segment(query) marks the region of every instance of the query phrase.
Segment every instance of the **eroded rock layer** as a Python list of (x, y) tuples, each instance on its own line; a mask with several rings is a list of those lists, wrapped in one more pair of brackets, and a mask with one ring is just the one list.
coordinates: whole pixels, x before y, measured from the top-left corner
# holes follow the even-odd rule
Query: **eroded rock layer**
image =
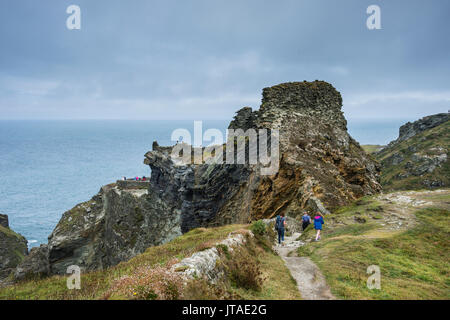
[[(126, 187), (128, 184), (114, 184), (103, 187), (91, 200), (78, 205), (65, 213), (49, 238), (48, 245), (37, 249), (25, 260), (16, 274), (18, 278), (44, 273), (63, 274), (69, 265), (79, 265), (83, 271), (109, 267), (143, 252), (147, 247), (164, 243), (194, 228), (248, 222), (255, 219), (270, 218), (280, 213), (293, 216), (299, 214), (303, 209), (318, 210), (324, 213), (357, 198), (380, 191), (378, 166), (347, 133), (347, 124), (342, 112), (342, 97), (328, 82), (307, 82), (287, 83), (264, 89), (261, 108), (256, 112), (247, 107), (239, 111), (230, 125), (230, 129), (279, 131), (279, 168), (270, 175), (262, 175), (261, 164), (250, 164), (247, 158), (243, 164), (209, 163), (180, 163), (171, 156), (174, 147), (161, 147), (155, 142), (152, 150), (145, 155), (144, 163), (150, 166), (152, 172), (148, 189)], [(256, 147), (246, 143), (246, 152)], [(227, 144), (223, 151), (224, 156), (231, 149)], [(268, 145), (273, 145), (274, 140), (270, 140)]]
[(182, 217), (182, 232), (187, 231), (193, 227), (219, 225), (230, 223), (245, 223), (255, 219), (272, 217), (280, 213), (295, 215), (305, 208), (327, 212), (328, 210), (368, 194), (374, 194), (381, 190), (379, 182), (379, 167), (348, 134), (346, 121), (341, 110), (342, 106), (342, 96), (328, 82), (309, 82), (287, 83), (264, 89), (261, 108), (256, 112), (247, 107), (240, 109), (228, 128), (245, 130), (252, 129), (278, 129), (280, 133), (280, 168), (274, 175), (266, 176), (260, 174), (260, 165), (249, 165), (205, 164), (177, 165), (171, 158), (172, 148), (154, 145), (153, 151), (147, 153), (145, 163), (151, 166), (152, 180), (150, 191), (179, 209)]

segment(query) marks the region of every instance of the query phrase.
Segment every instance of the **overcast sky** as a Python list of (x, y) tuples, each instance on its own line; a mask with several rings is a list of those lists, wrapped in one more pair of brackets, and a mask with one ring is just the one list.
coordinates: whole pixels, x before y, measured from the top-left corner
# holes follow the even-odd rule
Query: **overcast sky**
[[(344, 0), (340, 1), (296, 0), (188, 0), (134, 1), (110, 0), (1, 0), (0, 8), (0, 119), (230, 119), (236, 110), (246, 105), (259, 108), (262, 88), (283, 82), (321, 79), (332, 83), (343, 96), (346, 118), (388, 118), (415, 119), (450, 109), (450, 1), (446, 0)], [(380, 5), (382, 30), (368, 30), (366, 26), (366, 8), (372, 4)], [(81, 30), (67, 30), (66, 25), (66, 9), (71, 3), (81, 7)]]

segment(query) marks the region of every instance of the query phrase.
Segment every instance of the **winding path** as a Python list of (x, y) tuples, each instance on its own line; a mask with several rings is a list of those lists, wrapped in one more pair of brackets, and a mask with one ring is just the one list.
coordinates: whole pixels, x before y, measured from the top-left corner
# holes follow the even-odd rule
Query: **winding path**
[(336, 299), (332, 294), (327, 284), (323, 275), (320, 270), (310, 258), (306, 257), (300, 257), (296, 256), (296, 249), (305, 243), (296, 240), (302, 233), (295, 233), (290, 236), (286, 236), (285, 239), (284, 246), (274, 245), (274, 249), (284, 261), (292, 276), (296, 280), (298, 289), (303, 299), (308, 300), (332, 300)]

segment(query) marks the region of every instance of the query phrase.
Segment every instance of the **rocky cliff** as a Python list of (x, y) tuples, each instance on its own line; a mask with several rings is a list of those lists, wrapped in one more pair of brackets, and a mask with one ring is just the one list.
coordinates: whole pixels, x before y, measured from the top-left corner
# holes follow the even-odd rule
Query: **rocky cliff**
[(8, 276), (24, 258), (28, 254), (27, 241), (24, 237), (10, 229), (9, 226), (8, 216), (6, 215), (0, 214), (0, 281)]
[[(147, 247), (164, 243), (194, 228), (215, 226), (233, 223), (246, 223), (252, 220), (272, 217), (280, 213), (295, 216), (304, 209), (319, 210), (326, 214), (329, 210), (365, 195), (377, 193), (381, 190), (379, 182), (379, 167), (348, 134), (346, 121), (341, 110), (342, 100), (340, 93), (330, 84), (320, 81), (287, 83), (264, 89), (261, 108), (255, 111), (247, 107), (238, 111), (230, 125), (231, 129), (279, 131), (279, 157), (275, 160), (279, 168), (270, 175), (262, 174), (262, 164), (246, 160), (241, 164), (214, 162), (181, 163), (171, 156), (175, 147), (163, 147), (154, 142), (152, 150), (145, 155), (144, 163), (150, 166), (152, 173), (148, 189), (127, 189), (114, 184), (103, 187), (96, 196), (65, 213), (49, 238), (48, 246), (43, 246), (35, 251), (20, 267), (23, 272), (16, 272), (19, 278), (42, 270), (58, 274), (64, 273), (69, 265), (79, 265), (84, 271), (112, 266), (144, 251)], [(245, 137), (245, 153), (255, 148), (260, 156), (262, 149), (251, 145), (249, 137)], [(230, 139), (223, 150), (224, 157), (236, 143)], [(191, 158), (198, 151), (204, 152), (204, 148), (192, 149)], [(276, 145), (275, 140), (269, 139), (269, 147)], [(29, 263), (33, 257), (39, 263)], [(238, 155), (234, 149), (233, 158)], [(32, 265), (40, 266), (33, 269)]]
[(365, 195), (376, 193), (381, 190), (379, 182), (379, 167), (347, 133), (347, 124), (342, 112), (342, 97), (328, 82), (307, 82), (287, 83), (264, 89), (262, 104), (258, 112), (246, 107), (238, 111), (229, 128), (236, 129), (276, 129), (280, 131), (280, 168), (275, 174), (268, 176), (260, 174), (260, 164), (250, 165), (247, 161), (244, 165), (204, 164), (177, 165), (171, 158), (172, 148), (154, 145), (153, 151), (147, 153), (145, 163), (151, 166), (152, 173), (151, 193), (156, 193), (166, 203), (171, 203), (181, 213), (182, 231), (184, 232), (194, 227), (220, 225), (228, 223), (246, 223), (254, 219), (269, 218), (280, 213), (295, 215), (305, 208), (326, 212), (333, 208)]
[(442, 124), (450, 120), (450, 113), (440, 113), (433, 115), (427, 116), (414, 122), (409, 122), (401, 126), (399, 130), (399, 137), (395, 140), (390, 143), (389, 146), (390, 147), (401, 142), (409, 139), (422, 132), (429, 130)]
[(65, 213), (48, 239), (48, 245), (43, 245), (39, 248), (34, 248), (28, 257), (17, 269), (15, 276), (17, 280), (32, 276), (49, 274), (65, 274), (67, 269), (71, 265), (77, 265), (84, 271), (105, 268), (126, 260), (142, 252), (148, 247), (164, 243), (173, 239), (181, 234), (179, 219), (179, 214), (175, 211), (171, 211), (168, 207), (146, 189), (123, 189), (116, 184), (112, 184), (103, 187), (91, 200), (80, 204)]
[(408, 123), (402, 126), (399, 131), (399, 138), (393, 141), (386, 147), (375, 154), (382, 166), (382, 172), (381, 181), (384, 187), (389, 190), (397, 190), (448, 187), (450, 183), (450, 163), (449, 159), (450, 141), (450, 114), (441, 113), (439, 114), (428, 116), (412, 123)]

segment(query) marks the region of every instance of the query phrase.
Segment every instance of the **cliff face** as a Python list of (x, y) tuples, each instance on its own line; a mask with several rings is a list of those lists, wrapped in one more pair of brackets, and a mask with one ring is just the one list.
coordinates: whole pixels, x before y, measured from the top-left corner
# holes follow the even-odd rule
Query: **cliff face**
[(416, 135), (424, 131), (429, 130), (442, 124), (450, 120), (450, 113), (442, 113), (428, 116), (414, 122), (413, 123), (409, 122), (399, 128), (399, 135), (398, 139), (390, 143), (389, 148), (396, 144), (411, 138)]
[(27, 241), (24, 237), (10, 229), (7, 215), (0, 214), (0, 280), (1, 280), (9, 276), (9, 275), (24, 258), (28, 254)]
[[(147, 247), (164, 243), (194, 228), (248, 222), (255, 219), (270, 218), (280, 213), (296, 216), (304, 209), (319, 210), (326, 214), (333, 208), (365, 195), (380, 192), (379, 167), (347, 133), (346, 121), (341, 110), (343, 98), (329, 83), (317, 82), (288, 83), (264, 89), (261, 108), (256, 112), (247, 107), (239, 111), (230, 125), (231, 129), (279, 130), (279, 160), (279, 168), (270, 175), (262, 175), (262, 164), (250, 164), (247, 156), (243, 164), (211, 163), (181, 163), (172, 157), (173, 147), (161, 147), (155, 142), (152, 150), (145, 155), (144, 163), (151, 167), (152, 172), (148, 189), (129, 189), (122, 187), (120, 183), (103, 187), (95, 197), (65, 213), (50, 237), (47, 245), (35, 250), (31, 256), (22, 263), (18, 278), (44, 270), (50, 273), (63, 274), (69, 265), (79, 265), (84, 271), (112, 266), (144, 251)], [(29, 267), (31, 258), (40, 261), (34, 269)], [(223, 151), (224, 156), (232, 148), (227, 144)], [(246, 141), (246, 153), (254, 147)], [(274, 140), (269, 140), (269, 146), (276, 145)], [(47, 257), (48, 267), (41, 257)]]
[(245, 223), (255, 219), (272, 217), (280, 213), (295, 215), (305, 208), (326, 212), (333, 207), (345, 204), (364, 195), (376, 193), (381, 190), (379, 182), (379, 167), (347, 133), (346, 121), (341, 110), (343, 98), (329, 83), (317, 82), (288, 83), (264, 89), (261, 108), (256, 112), (247, 107), (238, 111), (229, 128), (234, 129), (276, 129), (280, 131), (280, 168), (274, 175), (268, 176), (260, 175), (260, 165), (250, 165), (247, 160), (246, 165), (204, 164), (177, 165), (170, 157), (173, 148), (154, 145), (153, 151), (147, 153), (145, 163), (151, 166), (152, 180), (150, 192), (155, 193), (165, 202), (174, 204), (181, 214), (183, 233), (194, 227), (220, 225), (228, 223)]
[(68, 266), (73, 265), (79, 266), (83, 271), (101, 269), (115, 265), (145, 251), (150, 246), (162, 244), (173, 239), (181, 234), (179, 215), (177, 211), (171, 211), (166, 205), (149, 193), (147, 189), (129, 189), (120, 187), (116, 184), (111, 184), (103, 187), (91, 200), (80, 204), (63, 214), (61, 219), (48, 239), (48, 244), (31, 250), (30, 254), (18, 267), (15, 273), (15, 278), (19, 279), (50, 274), (65, 274)]
[(447, 187), (450, 183), (450, 163), (449, 159), (450, 141), (450, 114), (436, 114), (421, 119), (415, 122), (405, 124), (400, 129), (398, 140), (393, 141), (385, 148), (375, 154), (382, 166), (382, 172), (381, 181), (384, 187), (389, 190), (397, 190)]

